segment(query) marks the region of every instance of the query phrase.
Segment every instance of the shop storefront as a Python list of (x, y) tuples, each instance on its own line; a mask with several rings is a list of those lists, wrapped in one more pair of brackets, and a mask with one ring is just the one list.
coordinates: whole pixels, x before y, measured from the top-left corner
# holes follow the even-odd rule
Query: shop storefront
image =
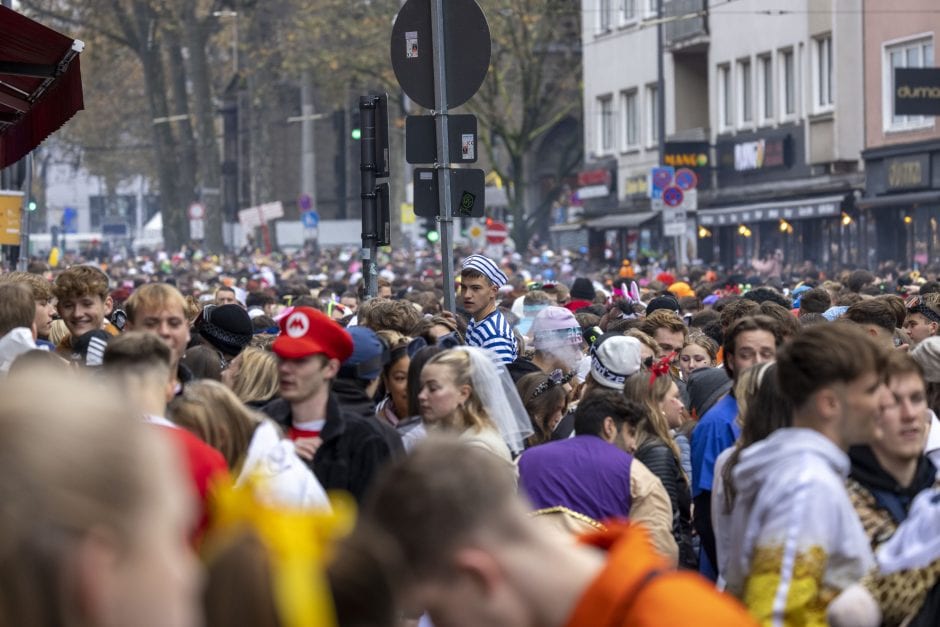
[(893, 260), (905, 265), (913, 263), (918, 268), (940, 261), (940, 140), (907, 144), (868, 150), (863, 153), (866, 170), (866, 193), (858, 202), (858, 219), (863, 227), (864, 242), (870, 252), (868, 265), (874, 267), (880, 263)]
[(716, 178), (719, 188), (705, 197), (706, 201), (698, 213), (699, 254), (703, 262), (729, 268), (750, 266), (750, 261), (781, 250), (787, 263), (796, 265), (807, 261), (822, 267), (844, 264), (855, 254), (853, 239), (858, 226), (845, 210), (854, 198), (853, 187), (859, 186), (862, 180), (859, 174), (820, 177), (806, 161), (804, 125), (797, 124), (751, 133), (739, 133), (732, 137), (719, 137), (716, 146)]

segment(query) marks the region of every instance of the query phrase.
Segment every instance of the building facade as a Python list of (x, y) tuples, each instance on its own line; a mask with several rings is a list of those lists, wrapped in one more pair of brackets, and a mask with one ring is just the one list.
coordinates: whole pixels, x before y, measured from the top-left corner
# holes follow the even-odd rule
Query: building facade
[[(895, 111), (895, 90), (900, 86), (895, 80), (896, 68), (936, 67), (936, 42), (940, 27), (940, 17), (935, 0), (865, 0), (865, 28), (864, 64), (866, 112), (864, 157), (866, 172), (865, 194), (858, 202), (858, 216), (869, 265), (895, 259), (911, 261), (921, 267), (940, 260), (940, 132), (936, 117), (900, 115)], [(892, 19), (883, 19), (889, 13)]]

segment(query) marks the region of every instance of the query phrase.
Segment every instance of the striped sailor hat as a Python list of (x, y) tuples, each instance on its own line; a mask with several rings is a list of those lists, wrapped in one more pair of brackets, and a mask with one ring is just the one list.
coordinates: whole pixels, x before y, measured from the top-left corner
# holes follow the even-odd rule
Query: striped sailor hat
[(508, 281), (506, 274), (490, 259), (482, 255), (474, 254), (465, 258), (462, 264), (462, 270), (476, 270), (482, 274), (494, 285), (498, 288), (506, 284)]

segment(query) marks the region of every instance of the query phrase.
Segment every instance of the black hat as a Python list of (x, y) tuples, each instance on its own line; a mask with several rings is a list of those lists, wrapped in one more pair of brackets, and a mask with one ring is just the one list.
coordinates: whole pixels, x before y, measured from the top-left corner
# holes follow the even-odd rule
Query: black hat
[(582, 300), (593, 301), (596, 295), (596, 292), (593, 285), (589, 279), (582, 277), (580, 277), (575, 279), (570, 290), (570, 297), (575, 300)]
[(239, 305), (232, 304), (217, 306), (210, 305), (205, 308), (197, 326), (199, 334), (210, 344), (226, 355), (234, 356), (239, 354), (251, 341), (253, 336), (253, 326), (247, 311)]
[(665, 296), (659, 296), (654, 298), (647, 304), (646, 311), (647, 316), (653, 312), (660, 309), (666, 309), (674, 312), (678, 314), (680, 310), (680, 306), (678, 300), (673, 296), (667, 295)]

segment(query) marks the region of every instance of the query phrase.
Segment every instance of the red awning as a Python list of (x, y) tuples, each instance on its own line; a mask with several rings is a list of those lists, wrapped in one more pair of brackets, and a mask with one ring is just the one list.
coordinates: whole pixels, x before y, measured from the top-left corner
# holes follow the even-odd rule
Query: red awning
[(6, 7), (0, 6), (0, 168), (10, 165), (27, 154), (84, 107), (78, 54), (84, 46), (82, 42), (63, 35)]

